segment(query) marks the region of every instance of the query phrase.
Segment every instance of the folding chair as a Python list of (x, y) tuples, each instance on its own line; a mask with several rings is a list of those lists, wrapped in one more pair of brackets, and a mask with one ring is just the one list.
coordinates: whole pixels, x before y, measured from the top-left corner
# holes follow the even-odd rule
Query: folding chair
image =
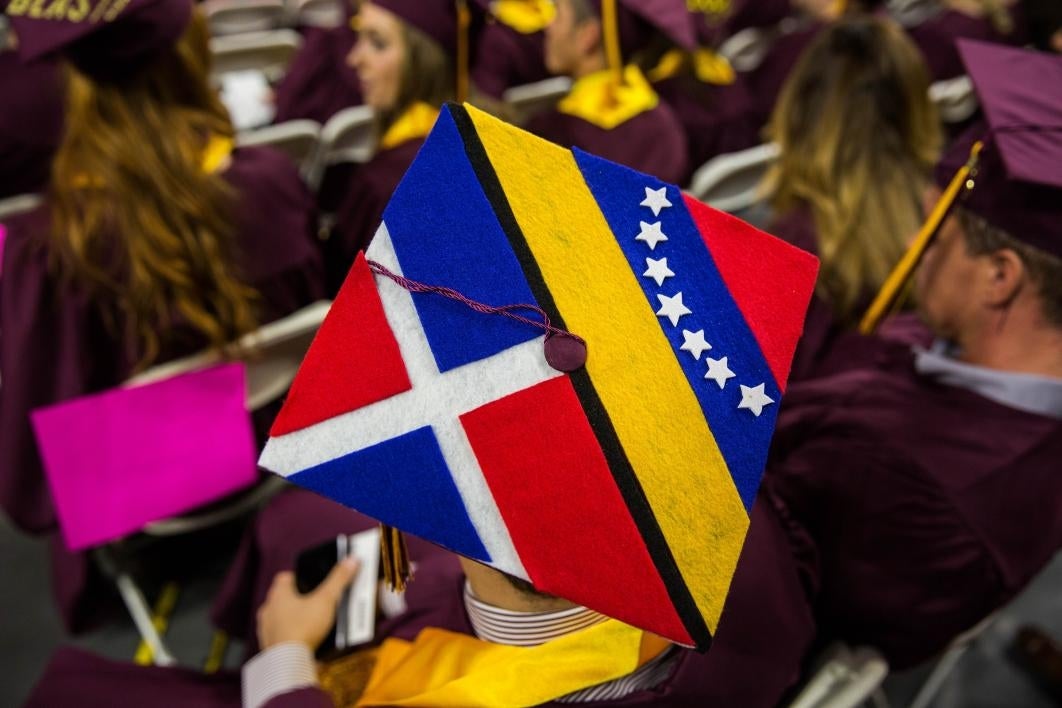
[(295, 120), (239, 133), (237, 137), (237, 145), (242, 146), (264, 145), (275, 148), (285, 153), (299, 168), (301, 174), (308, 183), (316, 164), (322, 132), (321, 126), (313, 120)]
[(772, 30), (752, 27), (740, 31), (725, 40), (718, 48), (718, 53), (727, 59), (735, 70), (741, 72), (748, 72), (754, 70), (762, 63), (774, 40), (775, 34)]
[(973, 627), (957, 636), (940, 657), (929, 675), (910, 704), (909, 708), (929, 708), (950, 674), (973, 644), (997, 618), (999, 612), (993, 612)]
[(345, 21), (345, 14), (340, 0), (295, 0), (290, 7), (293, 17), (293, 21), (296, 26), (308, 27), (331, 28), (338, 27)]
[[(169, 537), (209, 528), (244, 515), (259, 507), (284, 487), (284, 481), (270, 476), (255, 485), (201, 511), (147, 524), (134, 538), (97, 547), (93, 555), (104, 574), (114, 582), (139, 634), (152, 651), (153, 660), (158, 665), (174, 665), (176, 661), (163, 642), (151, 618), (151, 612), (143, 593), (126, 566), (119, 543), (138, 545), (151, 537)], [(238, 345), (250, 353), (246, 361), (247, 385), (247, 410), (255, 411), (278, 399), (285, 394), (312, 339), (328, 311), (331, 302), (323, 301), (308, 306), (286, 317), (266, 325), (242, 338)], [(217, 351), (207, 351), (160, 365), (128, 380), (123, 386), (143, 385), (213, 366), (223, 360)]]
[(283, 26), (287, 18), (287, 12), (282, 0), (205, 0), (200, 6), (207, 19), (211, 34), (218, 36), (270, 30)]
[(571, 78), (559, 76), (537, 82), (509, 88), (503, 93), (503, 101), (512, 108), (517, 122), (522, 124), (536, 115), (552, 108), (570, 91), (572, 83)]
[(371, 159), (375, 148), (375, 135), (374, 112), (369, 106), (355, 106), (340, 111), (330, 118), (321, 130), (320, 145), (315, 163), (307, 179), (311, 187), (316, 190), (320, 185), (325, 173), (330, 166), (343, 163), (363, 163)]
[(251, 70), (262, 72), (270, 83), (274, 83), (283, 77), (293, 57), (302, 45), (302, 38), (296, 31), (289, 29), (262, 31), (211, 38), (210, 47), (212, 58), (212, 74), (216, 83), (224, 74)]
[(749, 149), (717, 156), (695, 171), (688, 191), (695, 197), (718, 209), (732, 213), (751, 207), (760, 200), (759, 186), (767, 170), (779, 155), (779, 147), (772, 142)]
[(971, 80), (966, 74), (953, 79), (938, 81), (930, 85), (929, 92), (930, 99), (937, 107), (942, 120), (946, 123), (960, 123), (971, 117), (980, 106)]
[(877, 708), (887, 708), (888, 704), (879, 688), (888, 672), (887, 662), (878, 652), (868, 647), (851, 648), (843, 644), (834, 644), (821, 656), (819, 668), (806, 684), (796, 698), (789, 704), (789, 708), (859, 708), (869, 702)]
[(42, 195), (37, 194), (24, 194), (11, 197), (0, 199), (0, 223), (18, 214), (29, 211), (40, 205), (43, 201)]

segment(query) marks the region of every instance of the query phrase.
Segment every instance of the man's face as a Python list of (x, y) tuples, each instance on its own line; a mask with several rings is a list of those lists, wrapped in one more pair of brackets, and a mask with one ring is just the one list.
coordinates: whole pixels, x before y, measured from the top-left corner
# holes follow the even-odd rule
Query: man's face
[(577, 45), (576, 36), (577, 24), (571, 0), (558, 0), (556, 4), (556, 15), (553, 21), (545, 30), (544, 59), (547, 70), (553, 75), (571, 75), (577, 59)]
[[(957, 340), (976, 320), (981, 302), (980, 291), (984, 274), (984, 258), (970, 255), (967, 248), (965, 236), (957, 216), (952, 212), (941, 227), (933, 243), (926, 252), (917, 273), (915, 282), (919, 311), (926, 322), (937, 335), (948, 339)], [(927, 197), (927, 212), (932, 209), (940, 190), (934, 189)]]

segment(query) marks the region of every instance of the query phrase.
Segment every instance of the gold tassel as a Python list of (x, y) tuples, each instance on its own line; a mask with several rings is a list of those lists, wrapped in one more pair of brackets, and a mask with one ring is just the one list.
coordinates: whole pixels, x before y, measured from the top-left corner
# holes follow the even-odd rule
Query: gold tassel
[(396, 592), (404, 592), (407, 582), (412, 578), (407, 548), (400, 530), (381, 523), (381, 551), (384, 580), (389, 588)]
[(617, 85), (621, 84), (623, 80), (623, 64), (620, 43), (618, 18), (616, 0), (602, 0), (602, 10), (601, 10), (605, 49), (608, 66), (612, 73)]
[(976, 163), (983, 146), (982, 141), (977, 141), (972, 147), (968, 161), (956, 174), (939, 200), (910, 247), (888, 277), (860, 322), (859, 331), (865, 335), (873, 334), (887, 314), (892, 311), (897, 300), (950, 210)]

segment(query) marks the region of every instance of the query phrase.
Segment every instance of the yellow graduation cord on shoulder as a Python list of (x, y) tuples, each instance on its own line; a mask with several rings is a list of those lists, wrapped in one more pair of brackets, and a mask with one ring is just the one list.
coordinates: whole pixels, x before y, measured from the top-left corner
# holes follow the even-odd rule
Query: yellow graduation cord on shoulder
[(626, 676), (663, 653), (672, 644), (661, 638), (610, 619), (599, 624), (534, 647), (515, 647), (486, 642), (467, 635), (434, 628), (424, 629), (413, 642), (390, 638), (380, 646), (370, 679), (356, 706), (428, 706), (473, 708), (483, 706), (530, 706), (542, 704), (576, 691)]
[(610, 130), (657, 106), (659, 98), (639, 68), (630, 64), (622, 70), (622, 81), (616, 81), (614, 74), (609, 68), (580, 78), (574, 83), (570, 92), (558, 104), (557, 108), (560, 112), (580, 118), (605, 130)]
[(440, 113), (440, 109), (425, 102), (417, 102), (404, 112), (388, 129), (384, 134), (380, 143), (381, 149), (389, 149), (414, 139), (423, 138), (428, 135)]
[(673, 77), (691, 63), (694, 74), (698, 80), (704, 83), (723, 86), (733, 84), (736, 80), (736, 73), (728, 59), (711, 48), (702, 47), (692, 52), (686, 52), (680, 49), (673, 49), (664, 54), (656, 66), (649, 71), (648, 76), (649, 80), (654, 83)]
[(531, 34), (544, 30), (553, 20), (556, 14), (556, 6), (552, 0), (494, 0), (489, 7), (490, 13), (497, 21), (522, 34)]
[(235, 142), (232, 137), (215, 135), (212, 134), (208, 140), (203, 152), (201, 164), (202, 170), (206, 173), (213, 173), (219, 171), (225, 167), (229, 158), (235, 147)]

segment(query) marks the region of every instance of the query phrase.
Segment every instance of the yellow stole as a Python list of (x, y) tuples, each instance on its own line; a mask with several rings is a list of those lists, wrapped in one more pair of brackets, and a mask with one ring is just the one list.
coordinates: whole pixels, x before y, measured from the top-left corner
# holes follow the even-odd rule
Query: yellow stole
[(387, 130), (381, 139), (380, 144), (380, 149), (390, 149), (414, 139), (423, 138), (428, 135), (440, 113), (440, 109), (425, 102), (418, 102), (409, 107)]
[(356, 695), (349, 691), (340, 694), (330, 691), (342, 708), (357, 706), (424, 706), (472, 708), (495, 706), (532, 706), (551, 701), (573, 692), (626, 676), (664, 652), (671, 644), (663, 639), (612, 619), (535, 647), (515, 647), (486, 642), (467, 635), (434, 628), (424, 629), (413, 642), (389, 638), (380, 646), (365, 689), (355, 704), (349, 701)]
[(605, 130), (610, 130), (657, 106), (659, 98), (639, 68), (629, 64), (623, 71), (623, 82), (617, 82), (614, 73), (607, 68), (582, 77), (575, 81), (569, 94), (560, 101), (557, 107), (560, 112), (580, 118)]
[[(201, 159), (201, 168), (204, 173), (211, 174), (220, 170), (235, 148), (235, 142), (231, 137), (212, 134), (204, 147)], [(104, 186), (101, 179), (82, 174), (74, 176), (74, 186), (79, 189), (92, 188), (100, 188)]]
[(495, 0), (490, 5), (490, 13), (499, 22), (522, 34), (531, 34), (544, 30), (553, 20), (556, 14), (556, 5), (550, 0)]
[(687, 63), (691, 64), (695, 75), (699, 81), (714, 85), (732, 85), (736, 79), (735, 71), (729, 61), (711, 48), (702, 47), (692, 52), (685, 52), (680, 49), (674, 49), (666, 53), (659, 62), (649, 73), (649, 79), (654, 83), (673, 77), (686, 67)]

